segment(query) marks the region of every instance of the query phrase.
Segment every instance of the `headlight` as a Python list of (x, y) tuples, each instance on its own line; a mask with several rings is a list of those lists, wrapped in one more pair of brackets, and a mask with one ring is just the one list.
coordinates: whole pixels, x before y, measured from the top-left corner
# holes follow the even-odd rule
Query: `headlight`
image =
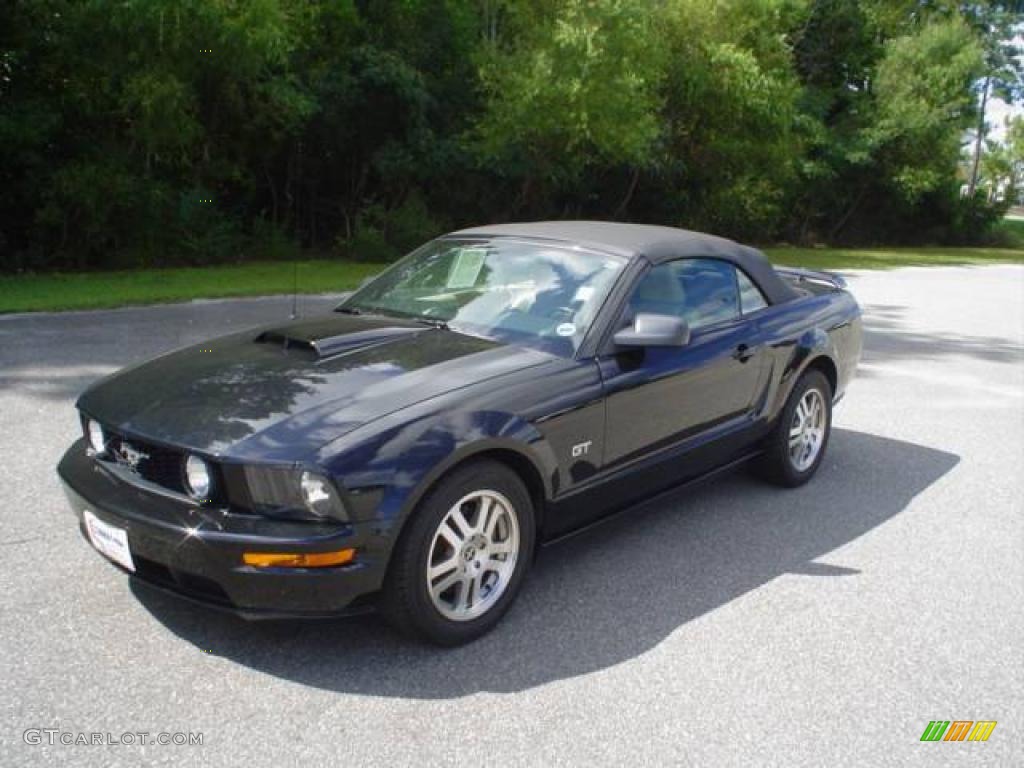
[[(290, 467), (245, 466), (243, 470), (248, 497), (241, 505), (248, 506), (257, 513), (275, 517), (323, 520), (329, 518), (348, 522), (349, 518), (341, 493), (327, 476), (311, 471), (296, 470)], [(235, 471), (229, 465), (227, 472)]]
[(304, 471), (300, 474), (299, 485), (306, 508), (314, 515), (318, 517), (326, 517), (331, 516), (342, 517), (344, 508), (332, 483), (325, 477), (314, 472)]
[(107, 445), (107, 441), (106, 436), (101, 425), (93, 419), (88, 419), (86, 425), (86, 430), (90, 446), (96, 455), (101, 455), (105, 453)]
[(197, 456), (189, 454), (185, 463), (185, 485), (189, 495), (196, 499), (208, 499), (212, 484), (210, 471), (206, 462)]

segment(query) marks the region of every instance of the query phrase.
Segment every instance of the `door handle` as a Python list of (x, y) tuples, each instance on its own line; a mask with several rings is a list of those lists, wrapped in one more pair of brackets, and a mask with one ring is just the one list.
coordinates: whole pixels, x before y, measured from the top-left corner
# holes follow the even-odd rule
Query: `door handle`
[(755, 350), (744, 343), (740, 343), (736, 348), (732, 356), (741, 363), (745, 363), (754, 356)]

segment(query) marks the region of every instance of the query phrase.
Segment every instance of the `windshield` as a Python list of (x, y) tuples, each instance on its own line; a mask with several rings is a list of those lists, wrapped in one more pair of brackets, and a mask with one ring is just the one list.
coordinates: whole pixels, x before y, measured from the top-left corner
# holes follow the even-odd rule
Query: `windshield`
[(338, 309), (414, 318), (446, 324), (453, 329), (510, 342), (537, 346), (559, 354), (574, 354), (601, 305), (626, 263), (625, 259), (572, 246), (558, 246), (518, 239), (436, 239), (412, 253), (348, 298)]

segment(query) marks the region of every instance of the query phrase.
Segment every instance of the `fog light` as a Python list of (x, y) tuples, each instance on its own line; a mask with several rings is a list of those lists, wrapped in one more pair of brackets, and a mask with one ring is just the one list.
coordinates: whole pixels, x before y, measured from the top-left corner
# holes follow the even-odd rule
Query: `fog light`
[(185, 485), (189, 495), (198, 500), (203, 500), (209, 498), (212, 483), (209, 468), (206, 462), (198, 456), (188, 455), (185, 464)]
[(93, 419), (88, 419), (86, 427), (90, 446), (96, 455), (103, 455), (106, 451), (107, 440), (105, 434), (101, 425)]
[(243, 562), (247, 565), (258, 567), (292, 567), (305, 568), (326, 567), (343, 565), (353, 561), (356, 549), (350, 548), (332, 552), (318, 553), (243, 553)]

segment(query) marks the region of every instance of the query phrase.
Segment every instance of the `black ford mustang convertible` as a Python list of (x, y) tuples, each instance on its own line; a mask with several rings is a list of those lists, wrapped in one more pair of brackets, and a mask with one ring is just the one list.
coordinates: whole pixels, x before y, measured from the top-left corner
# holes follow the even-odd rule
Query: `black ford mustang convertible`
[(93, 385), (78, 401), (84, 436), (67, 451), (58, 469), (83, 532), (100, 553), (144, 581), (251, 617), (334, 615), (375, 606), (409, 634), (441, 644), (465, 643), (494, 626), (516, 598), (537, 546), (638, 501), (752, 458), (768, 480), (792, 487), (806, 482), (820, 466), (829, 439), (832, 404), (842, 396), (861, 354), (860, 310), (840, 278), (822, 273), (776, 269), (755, 249), (711, 236), (662, 227), (592, 222), (544, 222), (461, 230), (428, 243), (358, 290), (330, 314), (221, 337), (121, 371)]

